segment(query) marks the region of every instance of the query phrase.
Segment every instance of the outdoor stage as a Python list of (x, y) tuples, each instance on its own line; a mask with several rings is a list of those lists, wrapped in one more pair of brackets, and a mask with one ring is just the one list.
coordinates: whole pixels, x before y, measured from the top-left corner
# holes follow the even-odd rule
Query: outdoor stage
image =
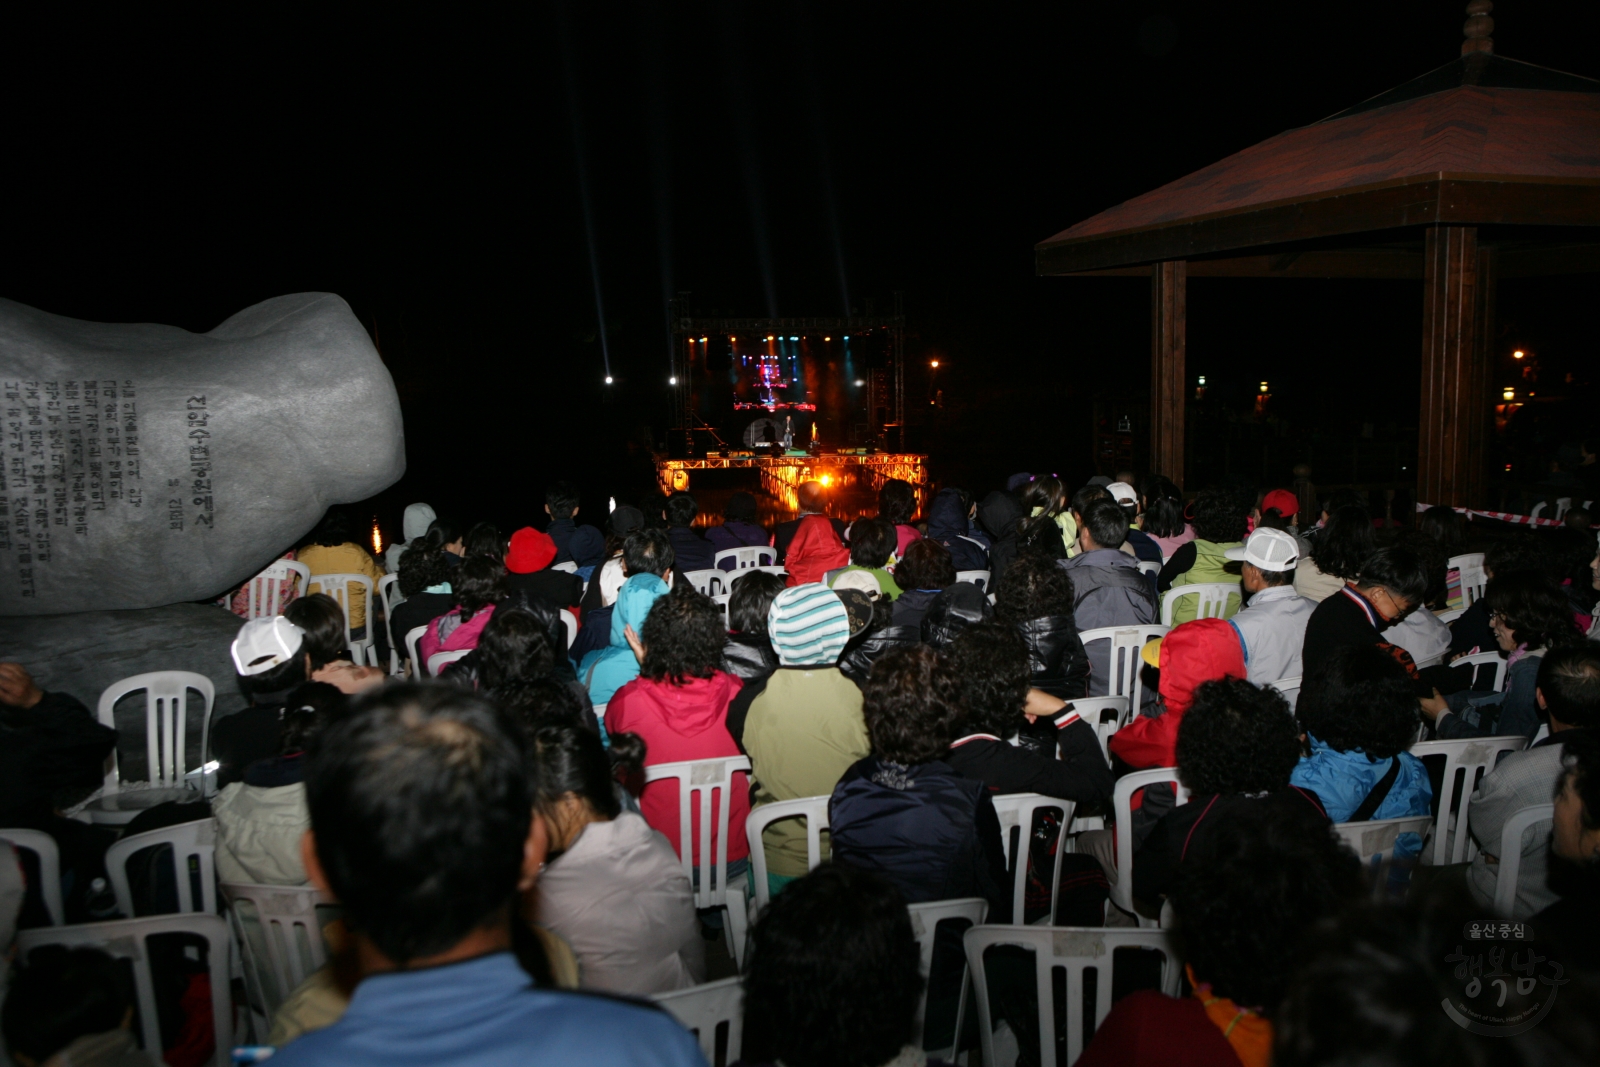
[(916, 492), (919, 506), (926, 503), (926, 455), (895, 453), (867, 454), (866, 450), (845, 450), (812, 454), (792, 450), (782, 455), (757, 455), (752, 452), (708, 453), (702, 458), (681, 459), (656, 456), (657, 479), (664, 494), (691, 489), (692, 472), (710, 470), (753, 470), (758, 471), (763, 491), (791, 510), (798, 511), (797, 490), (804, 481), (817, 480), (833, 489), (844, 489), (853, 486), (876, 492), (887, 480), (900, 479), (910, 483)]

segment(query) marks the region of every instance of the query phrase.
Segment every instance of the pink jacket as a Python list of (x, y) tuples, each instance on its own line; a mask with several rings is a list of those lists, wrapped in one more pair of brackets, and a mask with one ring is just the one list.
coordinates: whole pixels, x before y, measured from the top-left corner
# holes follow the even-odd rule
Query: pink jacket
[(495, 607), (489, 605), (475, 613), (467, 622), (458, 624), (442, 642), (439, 637), (440, 625), (446, 620), (459, 620), (460, 608), (454, 609), (430, 623), (418, 643), (418, 654), (424, 665), (432, 655), (440, 652), (475, 649), (482, 630), (492, 616)]

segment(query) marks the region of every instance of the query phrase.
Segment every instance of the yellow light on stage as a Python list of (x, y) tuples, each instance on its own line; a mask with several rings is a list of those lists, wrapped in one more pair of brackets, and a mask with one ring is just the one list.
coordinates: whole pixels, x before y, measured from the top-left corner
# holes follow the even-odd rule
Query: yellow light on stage
[(372, 524), (372, 541), (373, 549), (375, 554), (381, 554), (383, 550), (382, 537), (378, 519), (374, 516)]
[(930, 361), (930, 366), (934, 368), (938, 368), (940, 364), (939, 360), (935, 359), (935, 360)]
[(1515, 400), (1515, 389), (1511, 387), (1504, 387), (1502, 395), (1504, 400), (1509, 402)]
[(831, 336), (825, 336), (824, 339), (825, 342), (831, 342)]
[(1523, 350), (1517, 350), (1512, 353), (1514, 359), (1520, 359), (1524, 358), (1525, 354)]
[(729, 339), (731, 343), (732, 342), (736, 342), (737, 340), (736, 335), (730, 335)]
[(1268, 382), (1262, 381), (1259, 385), (1259, 391), (1262, 393), (1267, 393), (1269, 390)]
[(832, 475), (828, 474), (823, 474), (819, 480), (825, 486), (830, 486), (832, 482)]
[(708, 338), (703, 336), (700, 339), (700, 343), (703, 344), (707, 343)]
[(766, 339), (769, 343), (775, 340), (774, 336), (768, 335)]

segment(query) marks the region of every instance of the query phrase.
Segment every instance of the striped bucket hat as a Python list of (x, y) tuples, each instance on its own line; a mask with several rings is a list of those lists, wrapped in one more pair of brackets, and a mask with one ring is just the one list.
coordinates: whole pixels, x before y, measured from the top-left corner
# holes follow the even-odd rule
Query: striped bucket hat
[(769, 634), (780, 663), (785, 666), (834, 665), (851, 634), (848, 614), (838, 595), (821, 583), (809, 583), (786, 589), (775, 598), (769, 611)]

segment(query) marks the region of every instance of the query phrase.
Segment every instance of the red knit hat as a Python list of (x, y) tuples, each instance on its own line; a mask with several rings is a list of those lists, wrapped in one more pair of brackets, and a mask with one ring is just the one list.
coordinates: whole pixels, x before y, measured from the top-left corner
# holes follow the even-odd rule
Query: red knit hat
[(554, 560), (557, 550), (554, 540), (546, 534), (531, 527), (524, 527), (512, 533), (505, 561), (508, 572), (520, 574), (534, 573), (545, 568)]

